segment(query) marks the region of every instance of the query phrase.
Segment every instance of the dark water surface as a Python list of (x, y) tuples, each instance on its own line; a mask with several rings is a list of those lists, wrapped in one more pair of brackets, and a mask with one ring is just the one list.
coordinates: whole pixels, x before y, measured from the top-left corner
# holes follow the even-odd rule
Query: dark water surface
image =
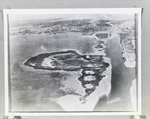
[[(98, 104), (95, 108), (95, 110), (108, 111), (125, 111), (123, 110), (129, 111), (133, 111), (133, 108), (131, 102), (130, 88), (132, 85), (132, 81), (136, 78), (135, 74), (136, 68), (127, 68), (124, 64), (124, 59), (123, 61), (121, 50), (122, 52), (122, 48), (120, 44), (120, 40), (118, 36), (117, 36), (113, 38), (108, 40), (107, 45), (107, 54), (109, 58), (110, 56), (112, 67), (112, 83), (111, 81), (112, 87), (110, 96), (107, 100), (106, 97), (104, 97), (101, 99), (100, 99)], [(120, 101), (107, 105), (107, 102), (112, 101), (118, 98), (119, 100)]]
[[(79, 71), (72, 72), (48, 71), (40, 69), (42, 70), (37, 70), (23, 66), (23, 64), (26, 60), (27, 59), (33, 56), (35, 56), (41, 53), (45, 53), (41, 47), (44, 47), (47, 52), (65, 51), (74, 49), (80, 54), (92, 53), (94, 52), (93, 45), (96, 45), (96, 41), (93, 39), (86, 37), (82, 37), (82, 34), (78, 33), (68, 33), (64, 34), (60, 34), (51, 36), (47, 35), (26, 35), (22, 36), (10, 37), (10, 75), (11, 81), (10, 79), (11, 89), (11, 105), (13, 111), (22, 110), (44, 110), (57, 111), (62, 110), (59, 105), (50, 100), (50, 97), (56, 98), (62, 96), (66, 94), (65, 92), (59, 89), (64, 81), (68, 79), (68, 78), (75, 79), (79, 76)], [(44, 105), (48, 105), (49, 106), (44, 106)]]
[[(69, 49), (74, 49), (80, 54), (94, 53), (95, 51), (94, 46), (96, 46), (97, 42), (94, 38), (92, 39), (88, 37), (84, 37), (79, 33), (67, 33), (65, 34), (60, 34), (51, 36), (47, 35), (29, 35), (10, 37), (10, 75), (11, 81), (10, 79), (11, 87), (11, 106), (13, 111), (21, 110), (25, 111), (26, 110), (39, 110), (62, 111), (62, 108), (57, 104), (50, 100), (50, 97), (58, 97), (62, 96), (66, 94), (66, 93), (58, 88), (62, 85), (61, 83), (66, 80), (70, 78), (75, 79), (79, 76), (79, 71), (69, 72), (50, 71), (36, 70), (32, 68), (25, 67), (22, 65), (25, 60), (33, 56), (35, 56), (41, 53), (45, 53), (41, 47), (44, 47), (47, 52), (65, 51)], [(122, 111), (120, 110), (126, 111), (130, 111), (131, 109), (129, 89), (130, 89), (132, 80), (135, 79), (135, 68), (132, 69), (125, 67), (123, 59), (122, 59), (120, 42), (117, 36), (112, 39), (109, 39), (107, 43), (107, 48), (106, 50), (107, 56), (111, 58), (112, 66), (112, 87), (111, 94), (109, 98), (104, 100), (100, 99), (99, 102), (95, 108), (96, 111)], [(118, 102), (111, 105), (106, 105), (107, 101), (120, 97), (121, 101)], [(114, 108), (115, 105), (118, 108)], [(43, 105), (47, 105), (46, 107)]]

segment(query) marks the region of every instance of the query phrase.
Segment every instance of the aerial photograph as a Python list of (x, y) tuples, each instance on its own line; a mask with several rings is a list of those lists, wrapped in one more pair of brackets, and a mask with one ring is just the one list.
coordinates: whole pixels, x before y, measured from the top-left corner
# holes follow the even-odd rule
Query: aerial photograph
[(135, 112), (137, 109), (137, 83), (138, 85), (137, 74), (137, 25), (136, 14), (60, 14), (50, 14), (13, 14), (9, 15), (8, 24), (9, 24), (8, 35), (8, 46), (9, 82), (9, 102), (10, 112), (66, 112), (131, 112)]

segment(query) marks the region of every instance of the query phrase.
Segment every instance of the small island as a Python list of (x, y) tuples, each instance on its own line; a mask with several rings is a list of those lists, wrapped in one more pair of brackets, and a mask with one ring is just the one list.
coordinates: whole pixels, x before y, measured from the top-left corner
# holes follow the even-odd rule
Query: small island
[(108, 63), (103, 62), (103, 56), (101, 55), (81, 55), (76, 52), (77, 51), (71, 50), (67, 50), (69, 51), (62, 51), (58, 52), (46, 53), (40, 54), (36, 56), (34, 56), (26, 60), (24, 64), (26, 66), (32, 67), (36, 69), (56, 70), (74, 71), (77, 70), (89, 68), (93, 69), (93, 70), (97, 68), (100, 70), (104, 71), (109, 65)]
[(103, 55), (81, 55), (76, 52), (77, 51), (71, 50), (67, 50), (69, 51), (54, 52), (50, 53), (40, 54), (36, 56), (30, 58), (23, 64), (26, 66), (32, 67), (36, 69), (56, 70), (72, 71), (81, 70), (81, 76), (78, 77), (78, 79), (81, 83), (83, 88), (85, 88), (85, 92), (86, 94), (84, 96), (80, 97), (80, 100), (84, 102), (81, 103), (86, 103), (86, 97), (88, 97), (91, 93), (95, 91), (96, 87), (99, 86), (99, 83), (105, 75), (101, 73), (103, 73), (109, 65), (109, 64), (103, 61)]

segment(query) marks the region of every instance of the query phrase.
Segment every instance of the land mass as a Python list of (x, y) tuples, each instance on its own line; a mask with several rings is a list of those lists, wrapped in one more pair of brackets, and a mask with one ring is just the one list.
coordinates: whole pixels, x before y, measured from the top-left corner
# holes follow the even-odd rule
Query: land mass
[(95, 69), (97, 68), (101, 70), (105, 70), (109, 65), (109, 64), (103, 61), (103, 56), (101, 55), (81, 55), (76, 52), (77, 51), (71, 50), (67, 50), (69, 51), (64, 51), (48, 53), (40, 54), (36, 56), (34, 56), (26, 60), (24, 64), (26, 66), (32, 67), (36, 69), (40, 69), (55, 70), (60, 70), (73, 71), (85, 68), (90, 68)]

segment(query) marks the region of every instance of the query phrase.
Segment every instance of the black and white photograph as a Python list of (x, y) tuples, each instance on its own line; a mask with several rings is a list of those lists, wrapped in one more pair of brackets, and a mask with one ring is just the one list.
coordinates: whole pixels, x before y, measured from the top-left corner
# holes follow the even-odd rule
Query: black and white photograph
[(6, 10), (4, 19), (5, 21), (5, 84), (6, 109), (8, 113), (88, 113), (123, 113), (121, 112), (130, 113), (136, 113), (140, 111), (140, 84), (141, 86), (140, 69), (141, 56), (140, 49), (141, 42), (140, 35), (140, 9), (118, 9), (117, 10), (111, 9), (66, 9), (32, 10)]

